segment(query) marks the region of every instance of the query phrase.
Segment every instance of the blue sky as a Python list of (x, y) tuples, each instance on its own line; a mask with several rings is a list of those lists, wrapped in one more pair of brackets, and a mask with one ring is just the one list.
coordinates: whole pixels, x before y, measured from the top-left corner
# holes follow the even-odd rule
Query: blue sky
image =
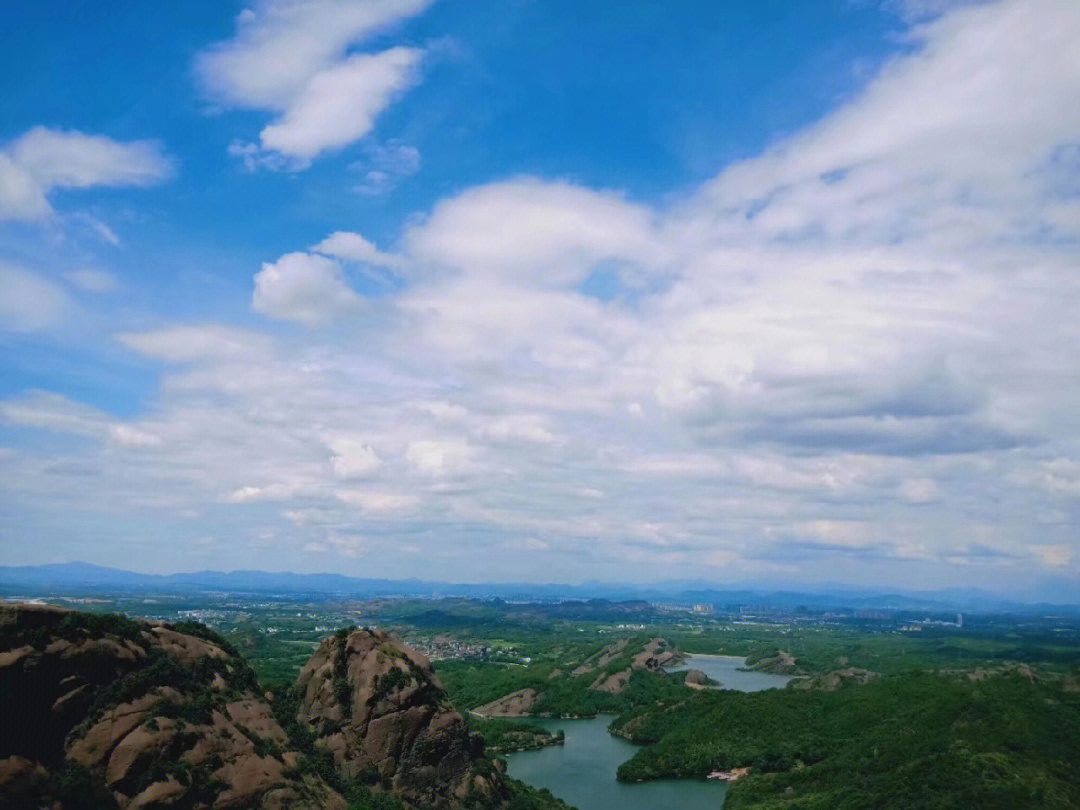
[(783, 584), (834, 582), (922, 587), (963, 584), (1053, 594), (1077, 583), (1080, 468), (1076, 250), (1080, 227), (1080, 71), (1072, 55), (1080, 14), (1071, 2), (628, 3), (268, 0), (254, 3), (7, 3), (0, 38), (0, 285), (0, 544), (12, 564), (81, 559), (151, 571), (252, 567), (462, 580), (633, 580), (663, 577)]

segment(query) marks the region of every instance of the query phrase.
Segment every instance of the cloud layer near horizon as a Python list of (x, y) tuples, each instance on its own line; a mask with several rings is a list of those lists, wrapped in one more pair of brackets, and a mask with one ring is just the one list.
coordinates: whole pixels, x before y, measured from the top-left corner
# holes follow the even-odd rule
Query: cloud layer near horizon
[[(460, 190), (403, 226), (396, 244), (378, 247), (359, 233), (312, 234), (311, 242), (253, 269), (252, 307), (264, 326), (182, 323), (118, 335), (121, 345), (161, 367), (160, 394), (149, 412), (124, 421), (60, 396), (37, 391), (0, 402), (0, 423), (81, 437), (76, 450), (5, 450), (7, 494), (45, 510), (60, 500), (73, 509), (101, 509), (101, 492), (123, 492), (126, 508), (217, 527), (220, 543), (267, 550), (324, 570), (340, 555), (368, 561), (382, 574), (481, 580), (685, 577), (935, 585), (963, 582), (1028, 587), (1043, 578), (1080, 576), (1080, 366), (1080, 266), (1080, 60), (1080, 10), (1073, 3), (1044, 0), (961, 6), (909, 29), (909, 50), (889, 61), (862, 91), (821, 120), (660, 207), (559, 179), (520, 176)], [(321, 105), (317, 85), (348, 69), (347, 45), (427, 4), (381, 7), (311, 53), (279, 41), (291, 30), (269, 2), (240, 20), (237, 39), (207, 53), (200, 67), (224, 102), (282, 112), (262, 134), (262, 148), (306, 158), (363, 134), (355, 119), (316, 137), (293, 129), (323, 119), (295, 111)], [(267, 85), (252, 66), (287, 45), (297, 64)]]

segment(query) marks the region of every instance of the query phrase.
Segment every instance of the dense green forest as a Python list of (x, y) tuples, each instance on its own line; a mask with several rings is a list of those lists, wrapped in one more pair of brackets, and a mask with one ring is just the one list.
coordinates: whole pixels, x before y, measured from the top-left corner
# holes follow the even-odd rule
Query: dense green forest
[[(562, 638), (537, 654), (537, 660), (531, 660), (527, 666), (493, 661), (452, 659), (435, 662), (435, 669), (455, 706), (462, 710), (470, 710), (525, 687), (534, 689), (540, 694), (529, 712), (537, 716), (577, 717), (622, 712), (636, 706), (646, 706), (683, 696), (685, 674), (636, 669), (630, 674), (625, 690), (618, 692), (602, 691), (591, 686), (611, 675), (631, 671), (634, 657), (653, 636), (649, 633), (622, 637), (625, 644), (621, 651), (601, 658), (615, 639), (591, 637), (587, 642), (574, 635)], [(589, 668), (574, 675), (575, 667)]]
[(666, 776), (701, 777), (712, 771), (750, 766), (750, 774), (731, 785), (725, 810), (788, 808), (792, 810), (911, 810), (915, 808), (946, 810), (1080, 807), (1080, 693), (1067, 690), (1059, 678), (1036, 684), (1017, 673), (997, 673), (975, 681), (967, 676), (911, 672), (829, 692), (788, 689), (758, 692), (704, 691), (677, 702), (629, 711), (617, 719), (615, 727), (646, 747), (618, 769), (620, 780), (641, 780)]
[(509, 718), (483, 718), (472, 715), (466, 715), (466, 721), (470, 729), (483, 735), (485, 742), (485, 753), (492, 755), (527, 750), (533, 750), (550, 745), (563, 744), (564, 740), (563, 732), (552, 733), (531, 722)]

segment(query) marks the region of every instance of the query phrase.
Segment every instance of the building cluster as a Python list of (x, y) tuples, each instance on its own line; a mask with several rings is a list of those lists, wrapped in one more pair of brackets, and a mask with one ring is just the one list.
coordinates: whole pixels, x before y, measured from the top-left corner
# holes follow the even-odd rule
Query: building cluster
[(655, 603), (651, 606), (660, 613), (692, 613), (702, 615), (712, 615), (715, 611), (715, 606), (707, 603), (679, 603), (666, 602), (662, 603)]
[(918, 632), (927, 627), (948, 628), (957, 628), (959, 629), (963, 627), (963, 617), (962, 613), (958, 613), (955, 621), (937, 620), (933, 620), (929, 618), (911, 621), (901, 626), (900, 630), (908, 632)]
[(410, 639), (409, 644), (431, 660), (450, 659), (486, 659), (490, 650), (486, 645), (443, 636), (432, 639)]

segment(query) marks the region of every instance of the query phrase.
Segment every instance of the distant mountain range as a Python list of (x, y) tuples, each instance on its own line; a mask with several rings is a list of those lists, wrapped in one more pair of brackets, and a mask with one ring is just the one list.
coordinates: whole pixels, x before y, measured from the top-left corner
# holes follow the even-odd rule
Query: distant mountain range
[[(140, 573), (82, 562), (26, 566), (0, 566), (0, 595), (73, 594), (87, 592), (187, 594), (209, 592), (357, 598), (388, 597), (456, 597), (519, 600), (595, 599), (756, 606), (786, 610), (804, 607), (813, 610), (843, 609), (994, 612), (1027, 612), (1067, 609), (1073, 613), (1080, 611), (1080, 597), (1073, 596), (1077, 591), (1053, 589), (1049, 598), (1009, 599), (980, 589), (955, 589), (915, 592), (829, 587), (799, 590), (718, 586), (703, 582), (660, 582), (649, 585), (599, 583), (563, 584), (489, 583), (445, 583), (413, 579), (399, 580), (360, 578), (330, 573), (307, 574), (250, 570), (189, 572), (164, 575)], [(1068, 594), (1067, 598), (1054, 598), (1060, 593)]]

